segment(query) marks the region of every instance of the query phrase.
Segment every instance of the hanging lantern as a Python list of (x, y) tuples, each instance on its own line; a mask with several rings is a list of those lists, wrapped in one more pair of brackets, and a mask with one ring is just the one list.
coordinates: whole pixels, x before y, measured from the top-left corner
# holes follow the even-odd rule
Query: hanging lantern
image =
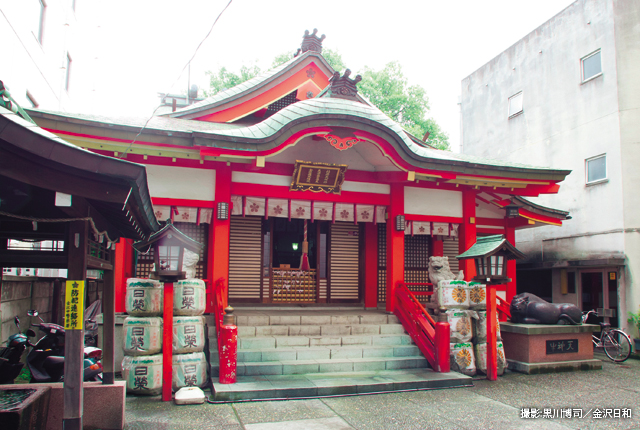
[(525, 255), (508, 242), (503, 235), (495, 235), (478, 238), (475, 244), (468, 250), (457, 257), (459, 260), (473, 258), (475, 262), (476, 270), (476, 276), (473, 280), (489, 284), (498, 284), (510, 282), (507, 272), (507, 261), (513, 259), (520, 259), (525, 257)]
[(519, 209), (520, 207), (514, 204), (513, 201), (510, 201), (510, 204), (504, 207), (506, 211), (506, 217), (509, 218), (517, 218), (519, 215)]
[(395, 225), (396, 231), (405, 231), (406, 226), (405, 217), (404, 215), (397, 215), (395, 219)]
[(151, 236), (148, 240), (137, 242), (133, 244), (134, 248), (140, 252), (147, 253), (152, 246), (154, 250), (154, 255), (155, 271), (151, 273), (152, 277), (160, 280), (164, 282), (173, 282), (181, 279), (185, 279), (185, 272), (182, 271), (184, 251), (186, 249), (198, 254), (203, 250), (203, 245), (195, 241), (187, 236), (175, 227), (169, 218), (165, 227)]

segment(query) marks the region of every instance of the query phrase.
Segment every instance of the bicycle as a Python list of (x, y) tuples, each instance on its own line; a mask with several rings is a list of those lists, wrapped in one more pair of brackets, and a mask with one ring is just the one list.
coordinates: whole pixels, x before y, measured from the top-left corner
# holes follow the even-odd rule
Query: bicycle
[[(630, 336), (621, 329), (612, 329), (609, 323), (600, 322), (599, 324), (601, 328), (600, 337), (599, 337), (592, 333), (592, 340), (595, 348), (603, 348), (608, 358), (614, 362), (623, 362), (628, 359), (632, 350)], [(591, 310), (587, 312), (583, 312), (582, 321), (585, 324), (590, 314), (592, 314), (597, 317), (599, 316), (595, 310)]]

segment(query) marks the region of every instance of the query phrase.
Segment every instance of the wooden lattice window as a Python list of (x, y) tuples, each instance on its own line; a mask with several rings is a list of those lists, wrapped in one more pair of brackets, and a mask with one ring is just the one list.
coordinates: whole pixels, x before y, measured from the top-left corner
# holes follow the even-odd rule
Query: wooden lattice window
[[(194, 240), (205, 245), (200, 255), (200, 259), (196, 265), (196, 279), (204, 279), (206, 274), (206, 263), (208, 230), (208, 224), (202, 224), (198, 225), (193, 223), (173, 222), (176, 228)], [(138, 253), (137, 257), (136, 272), (136, 277), (145, 279), (148, 278), (153, 266), (154, 260), (154, 252), (152, 247), (146, 254)], [(164, 227), (164, 221), (159, 224)]]
[(386, 223), (378, 223), (378, 302), (386, 302)]
[[(430, 253), (429, 250), (430, 236), (424, 235), (406, 235), (405, 238), (405, 282), (410, 283), (429, 283), (428, 271), (429, 257)], [(415, 286), (409, 286), (410, 291), (427, 291), (430, 289), (426, 286)], [(419, 301), (428, 301), (427, 296), (419, 296)]]

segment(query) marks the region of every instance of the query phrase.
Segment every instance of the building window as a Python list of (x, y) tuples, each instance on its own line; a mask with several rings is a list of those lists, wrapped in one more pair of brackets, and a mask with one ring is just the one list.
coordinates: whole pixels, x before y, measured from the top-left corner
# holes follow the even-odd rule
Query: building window
[(66, 70), (65, 83), (65, 87), (66, 91), (69, 91), (70, 85), (70, 76), (71, 72), (72, 60), (69, 54), (70, 53), (67, 53), (66, 62)]
[(509, 98), (509, 102), (508, 111), (509, 118), (513, 117), (523, 112), (523, 93), (519, 92)]
[(606, 158), (606, 154), (605, 154), (590, 158), (586, 160), (586, 184), (592, 184), (602, 182), (607, 180)]
[(601, 55), (601, 51), (599, 50), (581, 59), (582, 78), (582, 82), (585, 82), (594, 78), (602, 74)]
[(44, 0), (36, 0), (39, 10), (39, 18), (37, 30), (37, 39), (42, 46), (43, 42), (44, 30), (46, 11), (47, 4)]
[(33, 108), (37, 108), (39, 105), (34, 96), (27, 90), (26, 95), (27, 98)]

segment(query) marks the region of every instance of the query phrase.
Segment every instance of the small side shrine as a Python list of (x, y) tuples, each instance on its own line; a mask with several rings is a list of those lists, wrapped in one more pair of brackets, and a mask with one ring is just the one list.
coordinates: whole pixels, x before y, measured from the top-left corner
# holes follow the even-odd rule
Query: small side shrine
[[(0, 267), (30, 267), (67, 269), (66, 291), (54, 297), (65, 302), (65, 371), (63, 388), (56, 384), (51, 385), (51, 403), (61, 407), (49, 409), (49, 426), (70, 429), (80, 429), (84, 427), (121, 428), (124, 424), (125, 391), (123, 382), (115, 380), (116, 367), (114, 350), (116, 293), (116, 243), (122, 243), (124, 239), (143, 240), (160, 228), (153, 214), (144, 166), (84, 150), (38, 127), (13, 100), (0, 81)], [(104, 321), (102, 362), (103, 368), (103, 382), (83, 382), (84, 310), (87, 269), (102, 270), (104, 279), (103, 302)], [(101, 411), (84, 410), (84, 402), (101, 405)], [(16, 389), (17, 385), (5, 386), (1, 389)]]

